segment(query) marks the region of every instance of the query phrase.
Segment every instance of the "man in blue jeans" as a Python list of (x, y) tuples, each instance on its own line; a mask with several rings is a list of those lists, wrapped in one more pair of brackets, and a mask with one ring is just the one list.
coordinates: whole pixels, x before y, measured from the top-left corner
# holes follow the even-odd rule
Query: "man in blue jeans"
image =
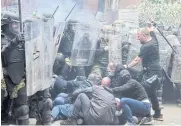
[(62, 105), (57, 105), (53, 107), (51, 115), (52, 117), (51, 121), (53, 122), (53, 121), (61, 119), (66, 119), (72, 116), (73, 112), (74, 106), (73, 104), (66, 104)]
[(118, 94), (122, 96), (122, 97), (120, 100), (120, 105), (123, 110), (123, 114), (122, 117), (128, 121), (128, 122), (132, 124), (136, 124), (137, 122), (133, 119), (133, 115), (139, 117), (145, 117), (143, 123), (151, 122), (151, 118), (149, 118), (150, 116), (151, 104), (149, 100), (146, 92), (144, 88), (140, 83), (135, 80), (131, 79), (131, 77), (130, 73), (126, 70), (122, 70), (120, 73), (119, 82), (121, 83), (119, 87), (116, 87), (112, 88), (112, 92), (113, 90), (114, 94)]

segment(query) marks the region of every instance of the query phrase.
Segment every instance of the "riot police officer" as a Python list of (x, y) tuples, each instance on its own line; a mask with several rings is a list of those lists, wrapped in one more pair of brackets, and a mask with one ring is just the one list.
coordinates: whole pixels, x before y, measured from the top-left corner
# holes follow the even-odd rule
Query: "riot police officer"
[[(2, 40), (1, 46), (2, 48), (1, 52), (2, 60), (3, 73), (4, 79), (4, 83), (1, 83), (2, 87), (6, 87), (8, 93), (10, 97), (10, 106), (8, 115), (12, 117), (12, 115), (13, 115), (18, 125), (28, 125), (29, 123), (29, 108), (27, 104), (28, 96), (27, 98), (25, 79), (25, 54), (24, 39), (24, 35), (22, 34), (18, 31), (19, 27), (18, 17), (16, 15), (12, 15), (8, 13), (5, 13), (1, 20), (2, 22), (2, 34), (1, 32)], [(3, 88), (0, 89), (3, 90)]]

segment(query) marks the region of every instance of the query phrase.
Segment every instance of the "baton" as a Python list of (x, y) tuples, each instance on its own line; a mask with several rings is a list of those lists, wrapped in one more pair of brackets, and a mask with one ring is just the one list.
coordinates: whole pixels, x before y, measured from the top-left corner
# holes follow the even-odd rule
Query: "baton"
[(22, 19), (21, 6), (21, 0), (18, 0), (19, 13), (19, 17), (20, 25), (20, 32), (22, 32)]
[(58, 5), (57, 7), (51, 16), (48, 20), (47, 22), (54, 16), (59, 7)]
[(155, 26), (161, 35), (165, 40), (167, 43), (171, 48), (174, 52), (174, 53), (178, 54), (177, 53), (176, 51), (167, 39), (163, 34), (163, 32), (159, 29), (157, 25), (154, 21), (150, 20), (151, 22), (152, 24), (153, 22), (153, 26)]
[(77, 5), (75, 4), (65, 19), (65, 22), (75, 7)]

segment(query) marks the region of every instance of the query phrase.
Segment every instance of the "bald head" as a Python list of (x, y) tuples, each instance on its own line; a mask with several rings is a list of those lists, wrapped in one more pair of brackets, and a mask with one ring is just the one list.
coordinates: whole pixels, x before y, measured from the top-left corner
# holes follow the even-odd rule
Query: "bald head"
[(115, 71), (116, 67), (116, 64), (114, 62), (110, 62), (108, 65), (108, 71), (112, 71), (110, 72)]
[(104, 77), (101, 82), (101, 85), (104, 86), (109, 87), (111, 83), (111, 79), (108, 77)]

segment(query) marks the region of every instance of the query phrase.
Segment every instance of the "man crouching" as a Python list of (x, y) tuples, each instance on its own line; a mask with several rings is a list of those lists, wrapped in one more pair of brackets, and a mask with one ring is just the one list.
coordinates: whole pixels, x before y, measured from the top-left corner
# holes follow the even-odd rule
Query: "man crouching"
[[(106, 78), (103, 78), (100, 86), (96, 85), (94, 85), (91, 87), (84, 89), (79, 89), (74, 92), (73, 95), (76, 96), (78, 95), (77, 99), (75, 100), (74, 107), (73, 116), (68, 120), (71, 120), (73, 122), (78, 118), (82, 117), (86, 125), (112, 125), (117, 124), (119, 123), (118, 118), (115, 114), (116, 110), (116, 103), (114, 95), (112, 94), (110, 89), (108, 88), (110, 85), (111, 81), (108, 77), (104, 77)], [(85, 94), (90, 93), (91, 93), (90, 98)]]
[(142, 119), (140, 123), (145, 124), (149, 122), (150, 124), (152, 120), (150, 113), (151, 107), (151, 103), (148, 98), (147, 94), (144, 88), (140, 83), (133, 79), (131, 77), (130, 73), (126, 70), (122, 70), (120, 73), (119, 81), (120, 85), (121, 86), (112, 88), (113, 93), (122, 96), (122, 97), (120, 100), (121, 107), (123, 111), (123, 113), (121, 117), (123, 117), (129, 124), (134, 125), (138, 123), (133, 117), (133, 116), (142, 117)]

